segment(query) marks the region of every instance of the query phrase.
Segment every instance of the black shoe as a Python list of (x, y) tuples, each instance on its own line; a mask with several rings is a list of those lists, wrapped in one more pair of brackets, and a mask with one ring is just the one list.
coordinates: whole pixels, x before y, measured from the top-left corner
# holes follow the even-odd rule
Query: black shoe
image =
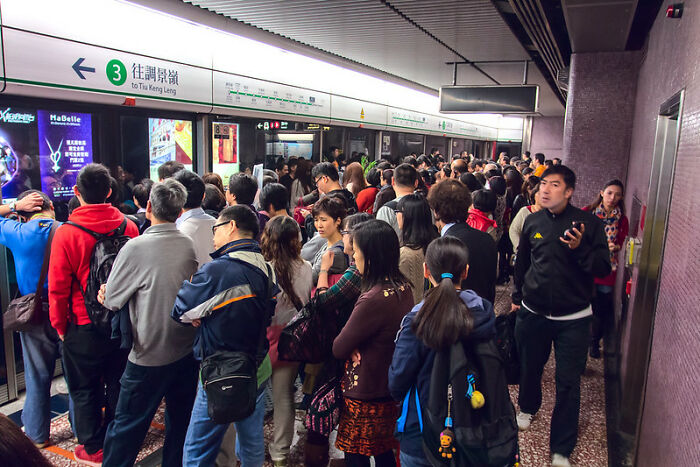
[(600, 359), (601, 357), (600, 348), (597, 346), (592, 346), (589, 353), (590, 357), (596, 359)]

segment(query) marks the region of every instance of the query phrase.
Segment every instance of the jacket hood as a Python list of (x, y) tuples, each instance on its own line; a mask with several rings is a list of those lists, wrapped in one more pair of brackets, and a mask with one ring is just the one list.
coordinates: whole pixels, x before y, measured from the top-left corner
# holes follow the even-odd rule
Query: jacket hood
[(495, 333), (495, 316), (491, 304), (480, 297), (473, 290), (464, 290), (460, 293), (460, 297), (470, 310), (474, 320), (473, 327), (470, 337), (477, 338), (491, 338)]
[(495, 229), (497, 226), (497, 222), (489, 217), (487, 214), (475, 208), (469, 210), (470, 216), (476, 217), (479, 222), (488, 226), (493, 226)]
[(126, 216), (110, 204), (104, 203), (102, 204), (94, 204), (82, 206), (75, 209), (69, 217), (69, 221), (79, 224), (93, 231), (101, 234), (105, 234), (119, 227)]

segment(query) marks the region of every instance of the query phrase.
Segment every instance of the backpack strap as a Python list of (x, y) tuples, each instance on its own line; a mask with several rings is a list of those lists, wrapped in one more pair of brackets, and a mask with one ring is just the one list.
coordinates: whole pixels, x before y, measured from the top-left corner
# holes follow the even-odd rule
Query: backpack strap
[(52, 243), (58, 221), (54, 220), (50, 228), (49, 234), (45, 248), (41, 272), (38, 281), (35, 296), (35, 300), (39, 299), (42, 295), (43, 289), (43, 285), (45, 281), (47, 276)]
[(101, 234), (90, 229), (84, 226), (79, 224), (72, 221), (67, 221), (66, 224), (71, 225), (80, 229), (94, 237), (97, 240), (102, 239), (100, 238), (116, 235), (123, 235), (125, 232), (127, 224), (127, 218), (124, 216), (122, 221), (118, 227), (104, 234)]

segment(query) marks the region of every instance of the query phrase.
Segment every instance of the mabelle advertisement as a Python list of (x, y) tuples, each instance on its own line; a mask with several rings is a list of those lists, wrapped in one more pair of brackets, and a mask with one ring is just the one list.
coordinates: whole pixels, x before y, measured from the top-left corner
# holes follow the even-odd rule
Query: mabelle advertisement
[(91, 114), (81, 113), (46, 111), (41, 110), (37, 112), (38, 130), (39, 156), (42, 190), (52, 198), (58, 200), (70, 199), (73, 195), (73, 188), (76, 182), (78, 173), (82, 168), (93, 161)]

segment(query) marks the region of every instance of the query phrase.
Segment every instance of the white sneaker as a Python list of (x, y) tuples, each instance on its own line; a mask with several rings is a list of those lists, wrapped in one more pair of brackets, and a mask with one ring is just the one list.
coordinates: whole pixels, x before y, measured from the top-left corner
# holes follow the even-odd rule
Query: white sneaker
[(534, 415), (530, 414), (520, 411), (522, 412), (519, 412), (516, 418), (518, 427), (520, 431), (524, 431), (526, 430), (530, 427), (533, 416)]
[(551, 466), (554, 467), (571, 467), (571, 465), (568, 458), (560, 454), (554, 454), (553, 453)]

